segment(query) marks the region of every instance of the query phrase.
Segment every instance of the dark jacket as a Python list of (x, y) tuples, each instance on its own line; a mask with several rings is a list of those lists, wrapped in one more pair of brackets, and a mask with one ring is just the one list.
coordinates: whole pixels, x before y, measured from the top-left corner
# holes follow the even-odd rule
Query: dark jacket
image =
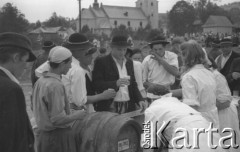
[(34, 152), (33, 146), (34, 144), (34, 138), (31, 125), (29, 119), (28, 115), (26, 111), (26, 107), (25, 98), (22, 90), (20, 86), (14, 82), (1, 70), (0, 71), (0, 151), (3, 152)]
[[(232, 76), (231, 67), (234, 59), (239, 58), (240, 56), (239, 54), (233, 51), (232, 50), (232, 54), (231, 55), (222, 69), (219, 70), (221, 74), (223, 74), (227, 80), (230, 90), (233, 91), (233, 89), (235, 86), (235, 84), (233, 84), (237, 81), (233, 80)], [(221, 56), (216, 63), (217, 63), (218, 67), (220, 67), (221, 61)]]
[[(119, 78), (119, 74), (116, 63), (113, 59), (113, 58), (110, 53), (109, 55), (103, 57), (96, 60), (93, 72), (93, 82), (95, 87), (95, 91), (97, 91), (97, 93), (101, 93), (105, 90), (109, 89), (110, 88), (115, 89), (116, 92), (120, 89), (117, 86), (117, 81)], [(130, 77), (130, 84), (128, 87), (130, 100), (129, 107), (129, 111), (131, 111), (135, 110), (135, 103), (138, 103), (139, 101), (143, 101), (141, 94), (138, 89), (134, 74), (133, 64), (133, 60), (127, 59), (126, 65), (127, 73)], [(106, 101), (101, 101), (96, 104), (95, 109), (97, 111), (108, 111), (113, 100), (108, 100)]]
[[(231, 65), (230, 72), (231, 73), (235, 72), (239, 72), (240, 74), (240, 58), (235, 58), (237, 59), (234, 59)], [(240, 78), (236, 80), (234, 80), (232, 79), (233, 82), (231, 82), (232, 88), (233, 90), (237, 90), (240, 91)]]

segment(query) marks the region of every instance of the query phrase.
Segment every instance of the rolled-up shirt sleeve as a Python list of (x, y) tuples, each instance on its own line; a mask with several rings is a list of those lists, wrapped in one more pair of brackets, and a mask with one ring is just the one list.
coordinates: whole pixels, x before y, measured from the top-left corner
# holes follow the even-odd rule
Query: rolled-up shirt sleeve
[(56, 86), (58, 87), (52, 86), (48, 89), (52, 89), (48, 91), (48, 95), (47, 93), (44, 97), (48, 104), (49, 114), (50, 121), (54, 124), (59, 120), (60, 120), (67, 115), (65, 111), (65, 101), (63, 100), (67, 99), (65, 97), (64, 87), (62, 86), (63, 87)]
[(169, 65), (176, 67), (178, 69), (179, 69), (178, 56), (174, 53), (172, 53), (169, 57), (169, 62), (168, 60)]
[(198, 99), (197, 88), (197, 84), (195, 80), (190, 76), (184, 76), (181, 83), (182, 87), (183, 99), (183, 103), (184, 103), (190, 106), (195, 106), (199, 107), (200, 105), (200, 103)]
[(143, 83), (148, 81), (148, 72), (149, 74), (148, 63), (149, 57), (148, 56), (143, 60), (142, 65), (142, 79)]
[(70, 77), (70, 83), (68, 87), (69, 91), (69, 93), (68, 98), (70, 103), (73, 103), (79, 107), (85, 105), (87, 101), (86, 80), (85, 82), (85, 71), (81, 69), (74, 69), (70, 74), (69, 79)]

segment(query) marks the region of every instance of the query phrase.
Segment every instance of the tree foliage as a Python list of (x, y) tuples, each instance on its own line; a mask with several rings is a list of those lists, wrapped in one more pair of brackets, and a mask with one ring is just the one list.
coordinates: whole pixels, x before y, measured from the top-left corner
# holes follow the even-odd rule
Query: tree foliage
[(111, 37), (115, 35), (123, 35), (128, 36), (129, 34), (129, 32), (126, 26), (122, 24), (112, 30)]
[(178, 35), (183, 35), (184, 33), (191, 32), (192, 30), (192, 25), (195, 19), (195, 11), (193, 6), (189, 3), (185, 1), (178, 1), (173, 7), (170, 11), (168, 15), (169, 19), (169, 22), (170, 32), (172, 32)]
[(50, 18), (46, 21), (44, 23), (45, 26), (50, 27), (56, 27), (61, 26), (66, 27), (70, 27), (70, 20), (67, 18), (60, 16), (59, 17), (55, 11)]
[(237, 23), (240, 22), (240, 9), (238, 8), (233, 8), (229, 11), (229, 15), (230, 19), (233, 23)]
[(211, 1), (207, 0), (199, 0), (195, 2), (194, 1), (194, 5), (196, 12), (197, 17), (199, 17), (201, 19), (202, 23), (205, 23), (209, 16), (212, 15), (224, 16), (228, 16), (228, 12), (223, 9), (216, 4), (217, 3), (212, 3)]
[(91, 31), (88, 25), (84, 25), (82, 28), (81, 32), (84, 33), (86, 33), (91, 32)]
[(25, 19), (25, 15), (20, 12), (17, 7), (13, 6), (13, 4), (9, 3), (7, 3), (1, 8), (0, 13), (0, 32), (12, 32), (23, 33), (27, 31), (29, 26), (29, 24), (28, 20)]

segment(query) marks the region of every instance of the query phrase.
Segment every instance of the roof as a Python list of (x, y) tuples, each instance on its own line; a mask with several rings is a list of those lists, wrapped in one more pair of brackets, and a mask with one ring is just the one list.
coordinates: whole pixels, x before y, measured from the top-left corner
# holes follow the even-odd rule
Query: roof
[(90, 9), (84, 9), (83, 8), (82, 13), (81, 15), (83, 19), (94, 19), (95, 17), (93, 13)]
[(203, 28), (210, 27), (233, 27), (233, 26), (229, 19), (225, 16), (210, 16), (207, 20), (205, 24), (202, 26)]
[(110, 19), (112, 18), (117, 19), (132, 19), (143, 20), (147, 19), (147, 18), (141, 8), (133, 7), (114, 6), (103, 5), (102, 7), (105, 12)]
[(60, 31), (64, 31), (69, 30), (63, 27), (59, 26), (60, 27), (40, 27), (30, 32), (30, 34), (34, 34), (45, 33), (54, 34)]
[(107, 16), (107, 15), (101, 7), (97, 8), (90, 8), (90, 9), (95, 16), (95, 17), (102, 18), (106, 18)]
[(98, 28), (103, 29), (107, 29), (111, 28), (111, 24), (110, 24), (109, 20), (104, 19), (106, 20), (101, 20), (98, 25)]

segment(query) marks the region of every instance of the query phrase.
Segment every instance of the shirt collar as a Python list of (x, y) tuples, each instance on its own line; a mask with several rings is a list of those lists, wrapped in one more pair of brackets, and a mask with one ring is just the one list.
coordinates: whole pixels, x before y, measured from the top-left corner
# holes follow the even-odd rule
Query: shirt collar
[(51, 77), (56, 79), (60, 81), (61, 81), (61, 76), (54, 73), (48, 72), (43, 76), (46, 77)]
[(193, 66), (192, 69), (201, 69), (205, 68), (203, 64), (197, 64)]
[[(112, 56), (113, 60), (117, 63), (118, 63), (116, 58)], [(126, 58), (124, 56), (123, 63), (126, 63)]]
[(72, 57), (72, 63), (80, 66), (80, 63), (76, 58)]
[(222, 56), (223, 58), (227, 59), (232, 55), (232, 51), (229, 53), (230, 54), (225, 57), (224, 57), (222, 53)]
[(16, 78), (10, 71), (5, 68), (1, 66), (0, 65), (0, 69), (13, 81), (18, 84), (20, 84), (20, 83)]

